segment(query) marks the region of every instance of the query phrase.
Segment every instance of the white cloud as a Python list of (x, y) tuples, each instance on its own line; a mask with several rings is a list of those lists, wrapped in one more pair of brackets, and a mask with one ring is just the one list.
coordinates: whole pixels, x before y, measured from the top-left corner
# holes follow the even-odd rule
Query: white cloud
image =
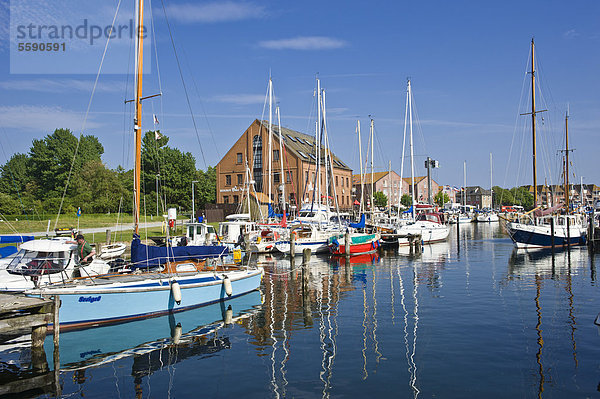
[[(16, 106), (0, 106), (0, 126), (7, 128), (11, 128), (47, 132), (51, 133), (55, 128), (68, 128), (77, 133), (81, 130), (84, 116), (82, 112), (77, 112), (59, 107), (24, 105)], [(88, 120), (86, 125), (86, 129), (99, 127), (99, 124)]]
[(579, 36), (579, 31), (578, 33), (575, 29), (571, 29), (563, 33), (563, 36), (567, 38), (573, 38)]
[(190, 3), (173, 5), (168, 7), (167, 15), (181, 22), (188, 23), (213, 23), (235, 21), (250, 19), (262, 18), (266, 15), (265, 8), (262, 6), (247, 2), (242, 2), (224, 1), (222, 2), (217, 2), (201, 4), (194, 4)]
[[(94, 83), (92, 79), (88, 80), (66, 79), (33, 79), (29, 80), (18, 80), (0, 81), (0, 89), (7, 90), (30, 91), (54, 93), (61, 93), (66, 92), (79, 91), (91, 93), (93, 88)], [(124, 92), (124, 84), (117, 82), (108, 82), (106, 83), (99, 83), (96, 88), (97, 92)]]
[(264, 48), (276, 50), (284, 50), (288, 49), (293, 50), (324, 50), (341, 48), (347, 46), (347, 42), (339, 39), (320, 36), (299, 36), (294, 38), (273, 40), (263, 41), (259, 43), (259, 46)]

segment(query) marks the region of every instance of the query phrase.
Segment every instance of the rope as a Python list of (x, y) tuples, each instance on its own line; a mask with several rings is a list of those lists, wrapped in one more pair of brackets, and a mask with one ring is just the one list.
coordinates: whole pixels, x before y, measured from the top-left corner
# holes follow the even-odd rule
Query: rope
[(101, 60), (95, 80), (82, 125), (80, 134), (77, 143), (70, 168), (66, 184), (65, 185), (58, 212), (54, 227), (56, 230), (60, 215), (70, 180), (75, 161), (81, 141), (91, 106), (97, 86), (110, 39), (112, 35), (113, 30), (120, 6), (122, 0), (119, 0), (107, 38)]

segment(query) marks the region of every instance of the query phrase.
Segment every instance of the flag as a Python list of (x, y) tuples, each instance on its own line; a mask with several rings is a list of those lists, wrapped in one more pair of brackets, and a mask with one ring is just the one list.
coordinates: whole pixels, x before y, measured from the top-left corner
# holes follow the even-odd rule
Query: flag
[(162, 136), (159, 131), (155, 131), (155, 139), (158, 140), (161, 138), (162, 138)]
[(154, 124), (159, 124), (159, 121), (156, 115), (157, 114), (153, 114)]

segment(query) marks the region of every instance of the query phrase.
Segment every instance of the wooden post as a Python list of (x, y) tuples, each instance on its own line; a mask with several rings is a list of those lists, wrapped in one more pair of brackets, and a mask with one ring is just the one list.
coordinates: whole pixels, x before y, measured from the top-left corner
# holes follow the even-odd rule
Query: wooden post
[(53, 342), (54, 346), (53, 353), (54, 375), (54, 384), (57, 398), (61, 396), (60, 375), (60, 363), (59, 340), (59, 331), (60, 333), (59, 317), (60, 299), (59, 295), (54, 295), (53, 318)]
[(106, 244), (109, 245), (111, 244), (111, 231), (110, 229), (106, 229)]
[(460, 250), (460, 221), (458, 216), (457, 219), (457, 250)]
[(570, 219), (568, 218), (568, 214), (567, 212), (566, 219), (567, 239), (567, 248), (570, 252), (571, 241), (570, 236)]
[(303, 266), (309, 263), (310, 262), (311, 254), (311, 249), (309, 248), (305, 248), (303, 251)]
[(412, 235), (410, 234), (408, 235), (409, 249), (409, 254), (412, 254), (414, 249), (414, 240)]
[(345, 236), (345, 256), (348, 257), (350, 256), (350, 247), (351, 239), (349, 231), (346, 231)]
[(296, 237), (293, 231), (291, 231), (290, 234), (290, 256), (293, 257), (295, 256), (295, 247)]
[(551, 239), (551, 244), (552, 250), (554, 253), (555, 247), (555, 221), (554, 217), (551, 217), (550, 221)]
[(41, 325), (32, 328), (31, 339), (31, 353), (32, 367), (34, 371), (41, 372), (48, 372), (48, 366), (43, 345), (46, 335), (47, 329), (47, 325)]

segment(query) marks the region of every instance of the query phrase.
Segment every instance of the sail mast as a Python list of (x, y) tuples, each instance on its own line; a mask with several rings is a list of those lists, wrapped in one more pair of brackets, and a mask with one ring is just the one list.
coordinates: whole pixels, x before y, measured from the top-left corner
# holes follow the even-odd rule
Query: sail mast
[(143, 55), (143, 36), (144, 32), (143, 19), (143, 0), (138, 0), (137, 18), (138, 26), (136, 40), (137, 53), (136, 56), (136, 87), (135, 98), (136, 116), (134, 121), (135, 143), (135, 156), (134, 179), (134, 233), (138, 235), (138, 230), (140, 217), (141, 179), (141, 129), (142, 108), (141, 104), (142, 94)]
[(566, 141), (565, 152), (565, 168), (564, 172), (565, 176), (564, 175), (565, 193), (565, 202), (566, 212), (569, 213), (570, 206), (569, 201), (570, 203), (569, 186), (569, 155), (568, 132), (568, 120), (569, 116), (567, 111), (565, 118), (565, 137)]
[(360, 173), (361, 195), (360, 202), (359, 215), (362, 214), (363, 210), (364, 192), (364, 175), (363, 171), (362, 152), (361, 136), (360, 125), (360, 120), (357, 120), (358, 144), (359, 142), (359, 153)]
[(534, 40), (532, 37), (531, 44), (531, 80), (532, 84), (531, 86), (532, 108), (531, 114), (532, 118), (532, 134), (533, 166), (533, 182), (534, 208), (537, 207), (537, 176), (536, 143), (536, 122), (535, 115), (536, 117), (535, 102), (535, 73)]

